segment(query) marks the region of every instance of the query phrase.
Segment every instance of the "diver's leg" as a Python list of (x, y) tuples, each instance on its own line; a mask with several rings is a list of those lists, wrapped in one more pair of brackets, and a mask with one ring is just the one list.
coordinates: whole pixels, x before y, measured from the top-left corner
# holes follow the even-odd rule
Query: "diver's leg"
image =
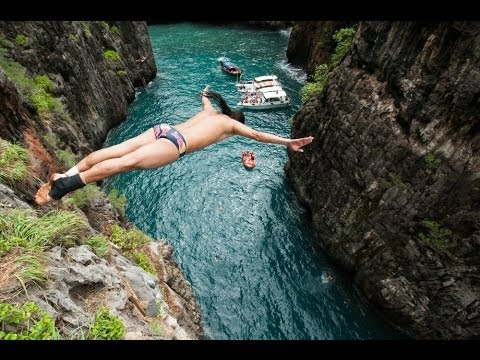
[(67, 177), (61, 174), (54, 174), (51, 178), (50, 187), (45, 186), (42, 192), (38, 191), (35, 199), (38, 204), (44, 204), (53, 200), (58, 200), (69, 192), (85, 186), (87, 184), (97, 182), (118, 174), (134, 170), (156, 168), (169, 164), (175, 161), (179, 158), (179, 154), (178, 150), (174, 144), (168, 140), (164, 139), (159, 140), (140, 147), (136, 150), (118, 158), (108, 159), (100, 162), (94, 165), (89, 169), (73, 176)]
[(156, 140), (153, 128), (150, 128), (141, 134), (135, 137), (116, 145), (100, 149), (91, 153), (80, 161), (76, 166), (66, 172), (65, 175), (70, 176), (87, 170), (99, 163), (108, 159), (119, 158), (127, 154), (136, 150), (142, 146), (155, 141)]

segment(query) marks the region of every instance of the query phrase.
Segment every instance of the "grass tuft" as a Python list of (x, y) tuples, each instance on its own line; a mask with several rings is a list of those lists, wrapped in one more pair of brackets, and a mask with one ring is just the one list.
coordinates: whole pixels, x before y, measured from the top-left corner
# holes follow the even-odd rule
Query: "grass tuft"
[(28, 173), (28, 155), (27, 150), (20, 146), (9, 142), (0, 138), (0, 181), (11, 184), (25, 180)]

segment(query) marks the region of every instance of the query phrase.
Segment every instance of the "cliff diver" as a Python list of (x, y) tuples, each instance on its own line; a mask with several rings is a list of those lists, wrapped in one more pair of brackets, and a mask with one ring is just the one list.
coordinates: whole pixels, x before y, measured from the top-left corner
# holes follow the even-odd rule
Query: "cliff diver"
[[(268, 133), (257, 131), (245, 125), (245, 115), (240, 111), (231, 109), (219, 93), (209, 90), (207, 85), (204, 90), (200, 92), (202, 101), (202, 110), (192, 117), (184, 122), (174, 126), (164, 123), (159, 123), (141, 134), (119, 144), (92, 152), (64, 174), (56, 173), (51, 175), (48, 183), (42, 185), (37, 192), (34, 200), (40, 205), (45, 204), (53, 200), (60, 200), (63, 196), (88, 184), (97, 182), (118, 174), (134, 170), (158, 168), (174, 162), (186, 154), (199, 150), (233, 136), (238, 135), (261, 142), (287, 146), (291, 151), (300, 152), (304, 151), (303, 147), (314, 141), (312, 136), (302, 138), (288, 139)], [(210, 98), (218, 105), (222, 112), (218, 112), (212, 105)]]

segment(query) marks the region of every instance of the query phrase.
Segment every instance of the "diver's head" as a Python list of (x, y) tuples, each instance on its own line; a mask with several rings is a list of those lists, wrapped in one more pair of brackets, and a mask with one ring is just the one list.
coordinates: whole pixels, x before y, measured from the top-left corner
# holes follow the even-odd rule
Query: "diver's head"
[(214, 100), (218, 105), (221, 109), (223, 114), (224, 114), (235, 120), (236, 120), (242, 123), (245, 123), (245, 117), (243, 113), (241, 111), (237, 110), (232, 110), (228, 105), (221, 95), (217, 92), (211, 91), (206, 91), (205, 96)]
[(245, 118), (244, 113), (238, 110), (233, 110), (229, 116), (231, 118), (240, 122), (244, 124), (245, 122)]

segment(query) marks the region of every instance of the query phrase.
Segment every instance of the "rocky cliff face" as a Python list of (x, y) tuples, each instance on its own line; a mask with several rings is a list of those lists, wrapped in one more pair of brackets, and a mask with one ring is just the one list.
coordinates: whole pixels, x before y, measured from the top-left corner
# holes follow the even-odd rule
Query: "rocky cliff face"
[(336, 44), (332, 37), (336, 30), (346, 27), (351, 26), (352, 22), (346, 21), (342, 22), (338, 21), (300, 21), (294, 23), (290, 36), (287, 51), (287, 58), (290, 63), (304, 68), (308, 75), (313, 75), (315, 71), (316, 66), (323, 63), (329, 63), (330, 55), (335, 48)]
[(463, 339), (480, 338), (480, 146), (480, 24), (463, 22), (426, 24), (406, 22), (399, 23), (365, 22), (360, 25), (350, 51), (330, 75), (322, 94), (308, 101), (294, 117), (292, 137), (314, 135), (315, 141), (302, 153), (290, 153), (286, 171), (299, 198), (311, 212), (313, 225), (320, 244), (336, 261), (354, 274), (354, 280), (392, 322), (416, 338)]
[[(199, 309), (189, 284), (172, 258), (172, 248), (164, 241), (152, 242), (139, 249), (154, 269), (149, 273), (125, 256), (111, 243), (108, 257), (98, 257), (85, 242), (93, 235), (111, 238), (113, 226), (120, 225), (126, 229), (132, 229), (131, 225), (101, 192), (83, 206), (62, 202), (36, 208), (33, 199), (38, 186), (54, 172), (62, 172), (68, 168), (68, 158), (73, 161), (100, 147), (108, 131), (126, 117), (128, 104), (134, 100), (136, 87), (146, 85), (157, 73), (146, 25), (141, 22), (0, 22), (0, 218), (14, 210), (36, 210), (32, 213), (38, 217), (53, 209), (80, 214), (87, 232), (79, 243), (65, 247), (50, 246), (41, 256), (37, 254), (48, 271), (48, 282), (42, 287), (28, 286), (28, 293), (24, 293), (20, 283), (3, 274), (0, 280), (0, 300), (21, 303), (27, 300), (34, 300), (53, 317), (63, 336), (69, 338), (77, 328), (86, 329), (98, 306), (105, 305), (122, 318), (127, 330), (126, 338), (195, 339), (203, 336)], [(6, 152), (6, 143), (20, 145), (26, 152), (27, 175), (14, 181), (5, 174), (12, 174), (13, 157)], [(10, 249), (5, 245), (9, 240), (4, 228), (0, 227), (0, 263), (6, 266), (6, 259), (15, 259), (15, 254), (23, 254), (26, 250), (19, 246)]]
[(3, 41), (1, 45), (8, 53), (8, 57), (26, 68), (26, 76), (34, 77), (40, 75), (47, 75), (54, 85), (53, 95), (59, 98), (68, 110), (52, 124), (50, 129), (69, 142), (73, 151), (85, 153), (100, 147), (109, 129), (118, 124), (126, 116), (128, 104), (134, 99), (135, 93), (134, 87), (143, 85), (155, 77), (156, 68), (145, 22), (0, 22), (0, 37)]
[[(4, 276), (0, 282), (0, 302), (24, 303), (28, 301), (33, 301), (50, 314), (59, 330), (63, 339), (79, 339), (86, 334), (96, 312), (103, 306), (120, 318), (125, 328), (125, 339), (194, 340), (202, 336), (203, 331), (200, 325), (200, 314), (191, 287), (180, 272), (172, 257), (173, 249), (165, 240), (149, 243), (145, 249), (149, 257), (155, 265), (155, 274), (146, 271), (126, 257), (114, 246), (108, 252), (107, 256), (97, 256), (90, 245), (69, 246), (53, 246), (43, 254), (42, 262), (48, 272), (48, 282), (43, 286), (30, 286), (27, 293), (22, 292), (20, 282), (15, 282), (6, 289)], [(101, 196), (87, 218), (85, 237), (96, 234), (98, 230), (90, 226), (95, 215), (114, 222), (118, 221), (115, 210), (104, 196)], [(34, 210), (22, 201), (7, 187), (0, 183), (0, 216), (10, 209)], [(0, 259), (8, 258), (2, 250)]]

